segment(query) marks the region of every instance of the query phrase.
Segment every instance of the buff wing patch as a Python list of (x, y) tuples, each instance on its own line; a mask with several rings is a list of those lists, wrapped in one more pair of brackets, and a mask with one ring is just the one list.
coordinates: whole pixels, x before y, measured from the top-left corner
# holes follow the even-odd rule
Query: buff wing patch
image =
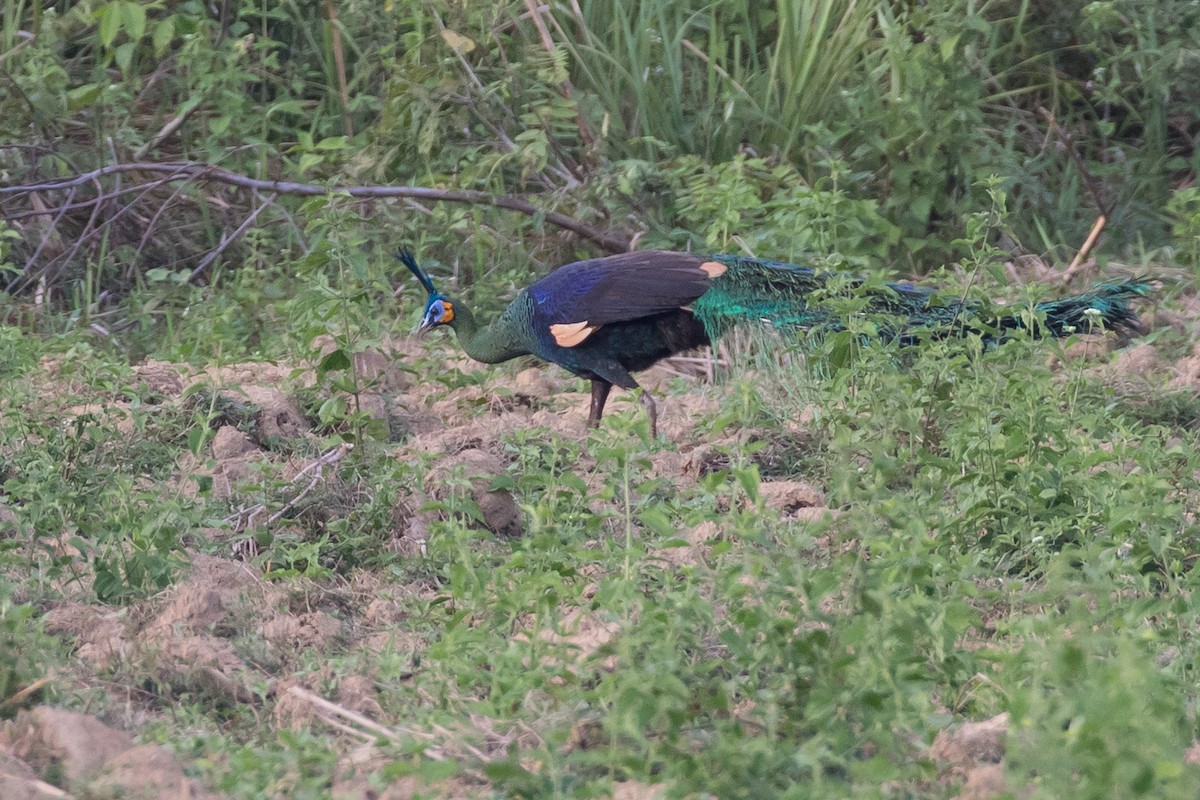
[(553, 324), (549, 326), (549, 330), (555, 341), (559, 346), (567, 348), (578, 346), (601, 326), (591, 326), (586, 320), (582, 322)]

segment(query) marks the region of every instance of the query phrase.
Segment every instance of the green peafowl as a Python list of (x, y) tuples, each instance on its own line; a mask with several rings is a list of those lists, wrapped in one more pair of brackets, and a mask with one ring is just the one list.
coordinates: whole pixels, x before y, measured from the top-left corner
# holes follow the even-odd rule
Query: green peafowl
[[(484, 327), (463, 303), (442, 295), (408, 250), (397, 255), (429, 293), (419, 332), (442, 326), (453, 327), (466, 354), (480, 362), (497, 363), (530, 353), (591, 381), (590, 427), (599, 423), (612, 387), (639, 388), (631, 374), (674, 354), (711, 343), (737, 323), (753, 319), (781, 328), (838, 329), (838, 315), (815, 299), (828, 284), (828, 276), (807, 267), (755, 258), (662, 251), (632, 252), (563, 265), (519, 292), (498, 318)], [(904, 343), (976, 330), (988, 343), (998, 343), (1033, 322), (1032, 334), (1060, 337), (1098, 325), (1125, 335), (1141, 330), (1129, 301), (1148, 295), (1152, 288), (1145, 280), (1101, 283), (1085, 294), (1038, 304), (1033, 316), (1014, 313), (988, 317), (973, 303), (939, 301), (930, 290), (900, 283), (865, 290), (869, 312), (889, 314), (897, 323), (886, 334)], [(641, 401), (648, 412), (651, 436), (656, 436), (657, 409), (651, 394), (643, 391)]]

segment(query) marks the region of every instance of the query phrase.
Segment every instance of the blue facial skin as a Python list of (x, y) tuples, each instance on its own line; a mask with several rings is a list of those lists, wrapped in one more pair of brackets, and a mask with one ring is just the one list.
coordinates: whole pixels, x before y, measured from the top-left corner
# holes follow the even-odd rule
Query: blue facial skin
[(453, 303), (440, 296), (432, 296), (427, 304), (425, 314), (418, 329), (418, 333), (423, 333), (440, 325), (446, 325), (453, 321), (454, 317)]

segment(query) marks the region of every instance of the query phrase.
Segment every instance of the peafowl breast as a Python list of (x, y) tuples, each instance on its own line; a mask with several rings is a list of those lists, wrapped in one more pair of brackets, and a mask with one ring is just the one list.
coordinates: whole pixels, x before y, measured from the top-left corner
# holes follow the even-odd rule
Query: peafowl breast
[[(534, 355), (591, 381), (590, 427), (598, 425), (613, 385), (629, 390), (639, 388), (632, 374), (681, 351), (710, 344), (739, 322), (760, 321), (779, 328), (838, 328), (838, 315), (818, 300), (830, 278), (808, 267), (755, 258), (662, 251), (633, 252), (565, 264), (519, 292), (500, 316), (482, 326), (464, 303), (441, 294), (407, 250), (397, 254), (429, 294), (419, 331), (446, 325), (454, 329), (467, 356), (484, 363), (496, 363), (524, 355)], [(930, 289), (896, 283), (864, 291), (868, 311), (895, 319), (889, 334), (905, 343), (981, 329), (986, 340), (1001, 342), (1009, 332), (1031, 326), (1034, 335), (1062, 336), (1099, 325), (1126, 335), (1140, 330), (1129, 301), (1148, 295), (1152, 287), (1142, 279), (1100, 284), (1084, 294), (1038, 304), (1033, 315), (1010, 314), (983, 319), (974, 304), (939, 301)], [(657, 408), (649, 392), (642, 391), (641, 400), (648, 412), (651, 435), (656, 435)]]

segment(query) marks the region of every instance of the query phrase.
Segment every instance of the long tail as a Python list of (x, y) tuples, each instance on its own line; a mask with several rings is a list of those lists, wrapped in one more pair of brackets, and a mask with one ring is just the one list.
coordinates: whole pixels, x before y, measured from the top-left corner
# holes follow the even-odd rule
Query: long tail
[(802, 328), (830, 331), (842, 329), (847, 307), (831, 300), (848, 299), (856, 313), (892, 319), (880, 325), (882, 336), (908, 343), (977, 331), (987, 342), (1004, 342), (1014, 331), (1028, 329), (1035, 336), (1065, 336), (1071, 333), (1105, 329), (1128, 335), (1142, 331), (1131, 302), (1148, 296), (1153, 288), (1145, 278), (1101, 283), (1084, 294), (1045, 302), (1019, 312), (997, 313), (973, 302), (947, 301), (926, 288), (900, 283), (866, 286), (860, 280), (834, 279), (807, 267), (766, 260), (722, 255), (712, 257), (729, 267), (691, 307), (714, 340), (742, 321), (760, 321), (777, 328)]
[[(1154, 289), (1145, 277), (1138, 277), (1131, 280), (1104, 282), (1082, 294), (1058, 300), (1039, 303), (1035, 308), (1037, 320), (1035, 333), (1044, 332), (1056, 337), (1063, 337), (1075, 332), (1087, 332), (1101, 328), (1126, 336), (1143, 333), (1142, 324), (1129, 303), (1148, 297)], [(1025, 318), (1019, 315), (1008, 315), (1000, 318), (997, 325), (1002, 331), (1025, 328)]]

